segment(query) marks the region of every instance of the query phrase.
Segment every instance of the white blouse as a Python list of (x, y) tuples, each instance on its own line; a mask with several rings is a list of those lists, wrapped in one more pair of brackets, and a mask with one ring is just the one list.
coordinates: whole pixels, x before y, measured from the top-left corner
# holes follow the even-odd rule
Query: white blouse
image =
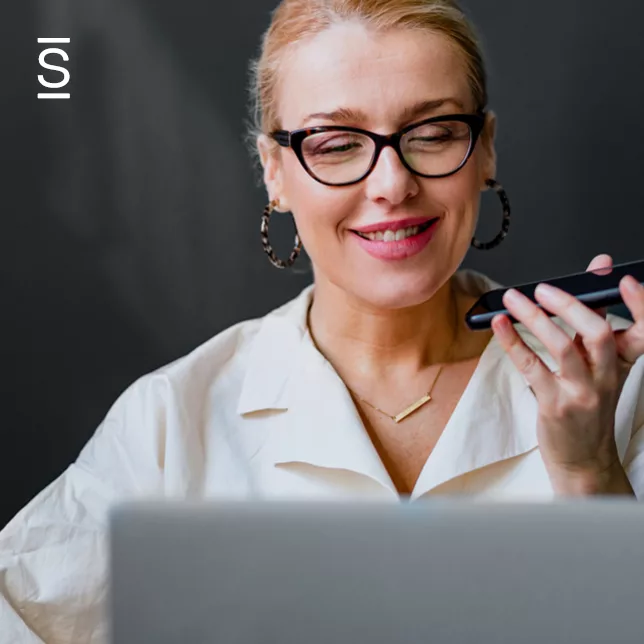
[[(118, 398), (74, 464), (23, 508), (0, 534), (0, 644), (32, 643), (105, 642), (104, 602), (106, 594), (106, 523), (108, 506), (121, 499), (151, 495), (186, 498), (343, 499), (352, 498), (396, 502), (400, 498), (361, 421), (347, 389), (329, 362), (316, 349), (306, 327), (306, 314), (314, 289), (310, 285), (295, 299), (260, 319), (242, 322), (218, 334), (186, 356), (137, 380)], [(537, 403), (529, 387), (493, 337), (484, 351), (471, 379), (419, 477), (409, 500), (413, 501), (448, 494), (474, 495), (501, 500), (549, 500), (554, 494), (538, 449), (536, 433)], [(644, 360), (639, 360), (631, 371), (618, 404), (615, 428), (619, 453), (638, 499), (644, 498)], [(499, 285), (473, 271), (461, 271), (456, 275), (462, 287), (474, 295)], [(516, 326), (523, 338), (554, 371), (555, 363), (538, 340), (521, 325)], [(628, 321), (610, 315), (614, 328), (627, 327)]]

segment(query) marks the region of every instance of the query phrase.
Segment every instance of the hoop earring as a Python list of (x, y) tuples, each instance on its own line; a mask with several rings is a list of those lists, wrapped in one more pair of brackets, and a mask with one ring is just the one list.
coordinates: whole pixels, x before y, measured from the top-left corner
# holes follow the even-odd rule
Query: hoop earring
[(268, 233), (270, 218), (271, 214), (279, 204), (279, 200), (275, 199), (268, 204), (265, 208), (262, 216), (260, 230), (262, 246), (264, 251), (267, 255), (270, 262), (276, 267), (282, 269), (292, 266), (295, 262), (300, 253), (302, 247), (302, 243), (296, 228), (295, 241), (295, 245), (287, 260), (284, 261), (277, 257), (269, 241)]
[(503, 216), (501, 230), (490, 242), (480, 242), (474, 237), (472, 238), (471, 245), (476, 248), (482, 250), (489, 250), (499, 245), (505, 238), (509, 230), (511, 210), (509, 200), (505, 191), (499, 182), (493, 179), (487, 179), (486, 184), (491, 188), (495, 190), (501, 201), (503, 209)]

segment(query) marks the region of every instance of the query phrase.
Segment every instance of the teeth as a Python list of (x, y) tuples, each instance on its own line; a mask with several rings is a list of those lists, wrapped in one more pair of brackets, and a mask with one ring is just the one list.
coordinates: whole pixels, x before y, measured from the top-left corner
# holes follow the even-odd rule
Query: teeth
[(414, 226), (396, 231), (389, 230), (372, 233), (360, 233), (363, 237), (373, 241), (384, 241), (386, 242), (399, 241), (418, 234), (419, 230), (419, 226)]

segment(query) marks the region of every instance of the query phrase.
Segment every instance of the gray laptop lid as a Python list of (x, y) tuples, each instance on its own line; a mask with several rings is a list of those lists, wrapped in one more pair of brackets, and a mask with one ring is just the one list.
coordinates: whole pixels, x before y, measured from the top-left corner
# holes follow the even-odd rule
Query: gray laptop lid
[(111, 581), (110, 596), (113, 644), (237, 643), (312, 644), (378, 644), (430, 642), (434, 644), (541, 644), (545, 642), (580, 643), (644, 642), (644, 508), (634, 501), (589, 501), (570, 503), (520, 505), (440, 502), (393, 505), (355, 504), (246, 503), (190, 505), (139, 503), (117, 507), (111, 517)]

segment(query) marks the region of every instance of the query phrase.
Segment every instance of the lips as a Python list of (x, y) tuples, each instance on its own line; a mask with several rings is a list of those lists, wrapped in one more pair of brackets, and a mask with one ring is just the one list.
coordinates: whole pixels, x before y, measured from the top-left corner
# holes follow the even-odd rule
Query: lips
[(388, 230), (395, 232), (401, 229), (409, 228), (415, 226), (429, 225), (438, 218), (431, 218), (424, 217), (420, 218), (410, 218), (394, 221), (386, 222), (381, 222), (370, 225), (352, 229), (353, 232), (362, 233), (384, 232)]
[(369, 227), (376, 232), (364, 232), (367, 228), (362, 228), (358, 230), (353, 230), (351, 236), (359, 246), (371, 256), (376, 259), (389, 261), (404, 260), (420, 253), (431, 241), (440, 225), (440, 218), (425, 219), (426, 218), (409, 227), (410, 220), (377, 225)]
[(414, 237), (421, 234), (427, 230), (438, 218), (429, 219), (401, 220), (394, 222), (386, 222), (353, 230), (353, 232), (362, 238), (369, 241), (390, 243), (396, 241), (400, 241)]
[(400, 228), (395, 231), (393, 229), (389, 228), (383, 231), (381, 230), (369, 233), (356, 232), (356, 234), (365, 239), (372, 241), (382, 241), (387, 242), (400, 241), (420, 234), (429, 228), (433, 222), (430, 220), (419, 226), (412, 226), (404, 228)]

